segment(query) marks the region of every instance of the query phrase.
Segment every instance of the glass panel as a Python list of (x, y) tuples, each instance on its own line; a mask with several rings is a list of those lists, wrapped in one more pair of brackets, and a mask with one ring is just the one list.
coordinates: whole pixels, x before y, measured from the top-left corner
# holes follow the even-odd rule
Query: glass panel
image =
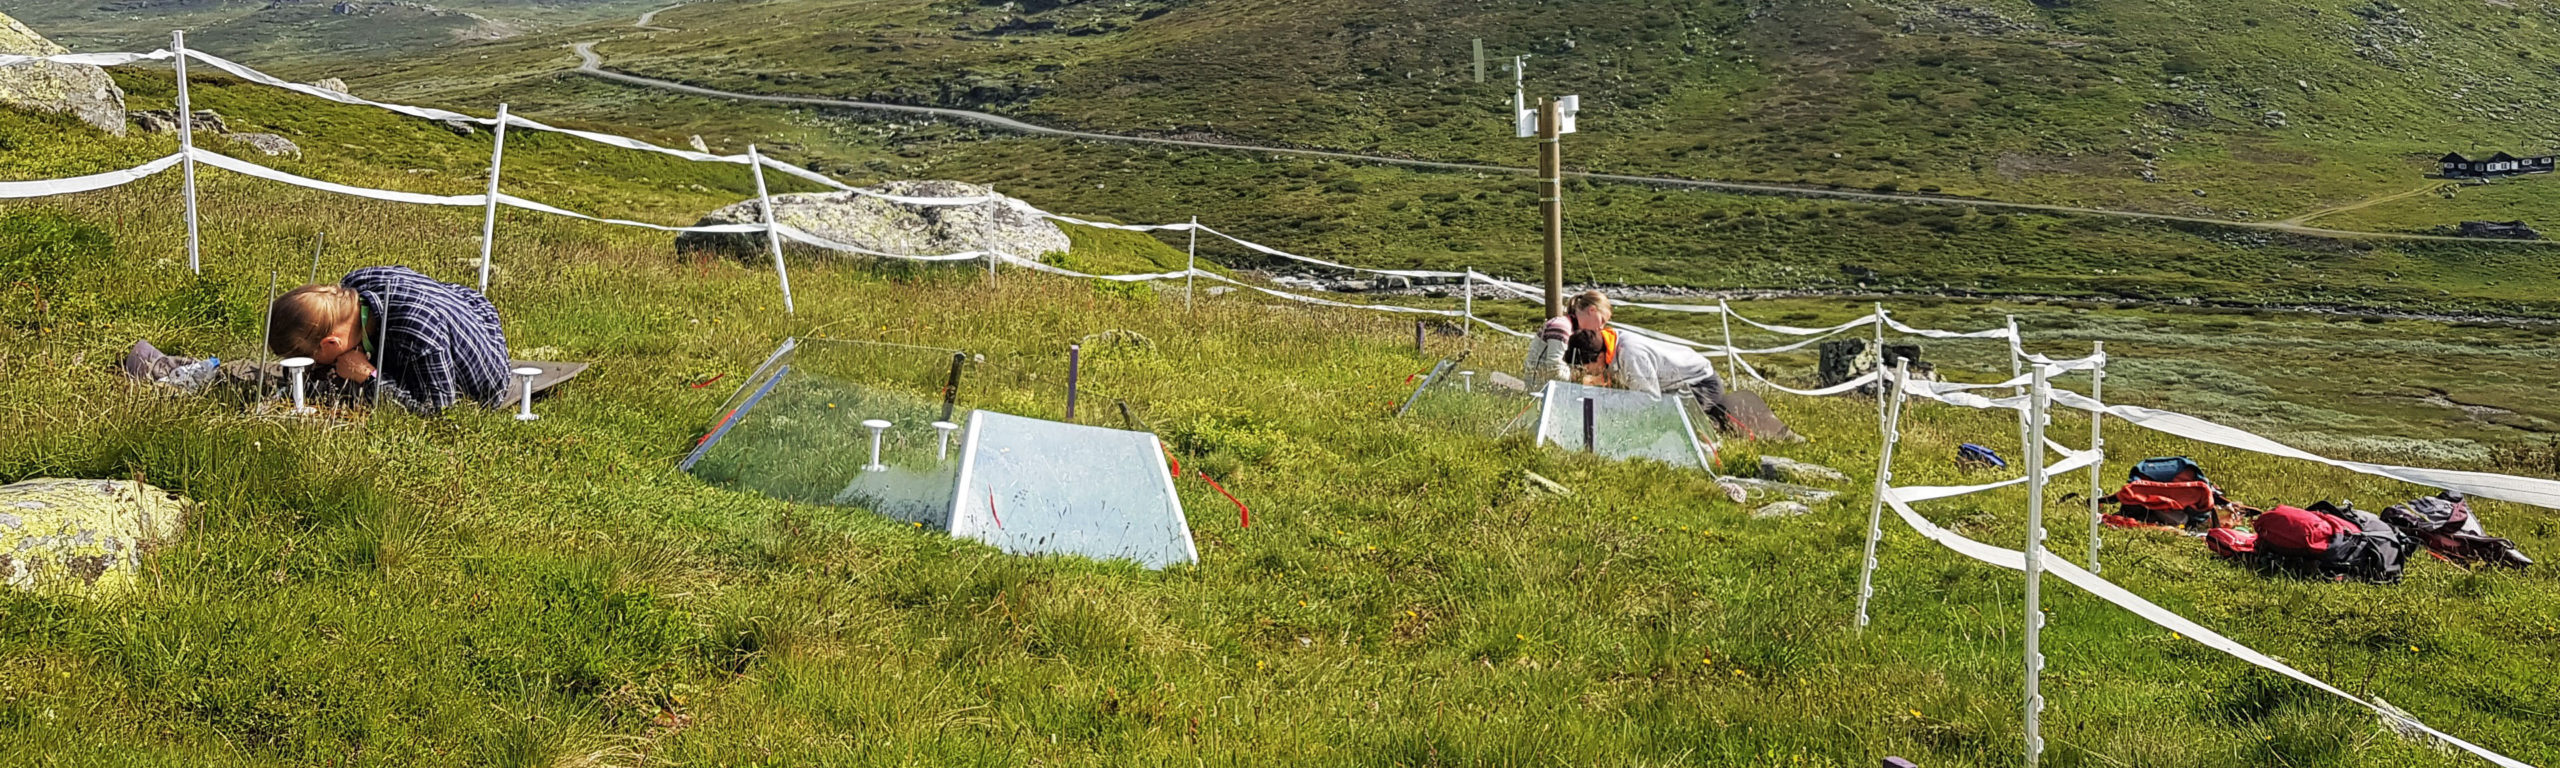
[(1199, 559), (1159, 444), (1153, 435), (979, 411), (972, 413), (969, 437), (950, 529), (953, 535), (978, 539), (1013, 554), (1073, 554), (1102, 559), (1129, 559), (1152, 569)]
[(1516, 429), (1525, 429), (1536, 421), (1537, 400), (1522, 392), (1494, 383), (1489, 374), (1478, 366), (1463, 363), (1452, 367), (1415, 394), (1409, 393), (1411, 404), (1403, 418), (1444, 426), (1452, 430), (1487, 435), (1502, 435)]
[(1707, 469), (1703, 449), (1698, 442), (1685, 409), (1676, 395), (1655, 395), (1629, 390), (1585, 386), (1564, 382), (1550, 382), (1544, 392), (1539, 437), (1541, 444), (1554, 444), (1569, 450), (1583, 450), (1585, 443), (1583, 402), (1587, 399), (1592, 403), (1592, 441), (1595, 452), (1615, 459), (1651, 459), (1679, 466)]

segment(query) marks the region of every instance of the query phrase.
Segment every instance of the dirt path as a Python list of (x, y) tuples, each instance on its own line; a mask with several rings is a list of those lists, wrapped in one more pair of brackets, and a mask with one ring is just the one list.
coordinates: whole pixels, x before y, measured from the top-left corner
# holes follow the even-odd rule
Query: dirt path
[(2298, 226), (2305, 225), (2312, 219), (2353, 210), (2357, 210), (2384, 203), (2407, 198), (2438, 190), (2446, 186), (2447, 182), (2436, 182), (2414, 189), (2385, 196), (2368, 199), (2348, 205), (2312, 211), (2283, 221), (2278, 223)]
[[(1050, 127), (978, 111), (828, 98), (734, 92), (609, 70), (595, 48), (600, 40), (573, 44), (580, 61), (577, 73), (635, 86), (715, 98), (929, 116), (1031, 135), (1148, 145), (1278, 154), (1427, 169), (1534, 176), (1534, 168), (1414, 159), (1322, 150), (1101, 133)], [(1735, 193), (1834, 199), (1876, 203), (1963, 206), (1978, 209), (2108, 217), (2283, 232), (2335, 238), (2482, 243), (2509, 245), (2540, 244), (2535, 241), (2465, 238), (2452, 236), (2326, 229), (2305, 225), (2299, 221), (2255, 222), (2110, 209), (1896, 193), (1851, 191), (1817, 187), (1620, 174), (1567, 171), (1568, 176), (1670, 188), (1703, 189)]]

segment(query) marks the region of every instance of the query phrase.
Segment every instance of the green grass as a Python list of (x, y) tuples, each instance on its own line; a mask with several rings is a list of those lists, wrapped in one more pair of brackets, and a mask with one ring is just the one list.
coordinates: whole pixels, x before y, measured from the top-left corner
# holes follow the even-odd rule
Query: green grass
[[(1184, 305), (1153, 288), (1107, 289), (1033, 275), (811, 261), (793, 268), (799, 313), (783, 316), (770, 274), (729, 260), (678, 262), (666, 236), (512, 214), (503, 219), (496, 296), (519, 354), (597, 363), (525, 422), (471, 410), (433, 421), (395, 413), (339, 425), (269, 419), (124, 388), (105, 365), (139, 337), (177, 353), (252, 357), (268, 275), (308, 270), (310, 232), (331, 232), (324, 272), (398, 262), (459, 282), (477, 251), (478, 211), (402, 208), (208, 174), (205, 276), (184, 272), (173, 177), (76, 198), (0, 205), (1, 322), (0, 477), (141, 477), (206, 503), (132, 596), (100, 602), (0, 595), (0, 762), (15, 764), (1083, 764), (1866, 764), (1896, 753), (1932, 766), (2014, 763), (2019, 582), (1891, 529), (1871, 630), (1850, 627), (1874, 430), (1872, 403), (1772, 397), (1810, 444), (1763, 449), (1849, 470), (1851, 496), (1795, 521), (1754, 520), (1694, 471), (1588, 460), (1454, 424), (1480, 417), (1383, 419), (1431, 359), (1472, 348), (1476, 365), (1506, 369), (1519, 350), (1488, 336), (1436, 336), (1415, 356), (1409, 319), (1286, 304), (1237, 292)], [(1254, 507), (1250, 529), (1203, 483), (1180, 483), (1204, 563), (1157, 573), (1119, 564), (1011, 557), (859, 511), (724, 490), (673, 469), (736, 383), (787, 334), (962, 348), (989, 358), (970, 401), (1042, 418), (1062, 417), (1062, 346), (1085, 341), (1086, 423), (1119, 424), (1115, 399)], [(2395, 588), (2269, 580), (2213, 561), (2194, 541), (2115, 533), (2108, 574), (2133, 590), (2346, 688), (2387, 698), (2439, 727), (2532, 763), (2560, 760), (2548, 723), (2560, 700), (2537, 682), (2560, 657), (2560, 589), (2547, 571), (2474, 573), (2423, 561)], [(2483, 453), (2420, 462), (2549, 475), (2548, 450), (2485, 426), (2466, 434), (2338, 395), (2370, 376), (2433, 376), (2528, 411), (2547, 401), (2544, 341), (2523, 332), (2296, 317), (1904, 301), (1897, 312), (1919, 326), (1974, 328), (2017, 310), (2039, 350), (2061, 354), (2103, 337), (2126, 363), (2109, 398), (2363, 435), (2478, 439)], [(2387, 735), (2372, 715), (2211, 652), (2059, 585), (2048, 591), (2052, 765), (2476, 765)], [(2138, 455), (2192, 454), (2249, 502), (2353, 498), (2372, 507), (2420, 492), (2394, 483), (2116, 428), (2107, 475)], [(2014, 440), (2006, 415), (1913, 405), (1899, 478), (1914, 485), (1970, 481), (1947, 463), (1955, 443)], [(1986, 542), (2022, 541), (2024, 496), (2015, 490), (1923, 506), (1934, 519)], [(689, 198), (648, 199), (621, 175), (525, 161), (527, 175), (595, 185), (583, 200), (679, 214)], [(2482, 503), (2490, 528), (2539, 556), (2560, 550), (2552, 511)], [(1172, 250), (1079, 231), (1072, 262), (1159, 269)], [(887, 393), (930, 398), (942, 353), (924, 350), (863, 380)], [(1844, 301), (1744, 302), (1756, 317), (1809, 325), (1859, 312)], [(2007, 375), (1994, 349), (1932, 344), (1951, 374), (1978, 381)], [(2376, 362), (2423, 347), (2481, 362), (2418, 375)], [(2052, 490), (2056, 552), (2080, 552), (2081, 537), (2062, 481)], [(378, 179), (406, 172), (323, 155), (297, 166)], [(2413, 461), (2405, 448), (2314, 443), (2340, 456)], [(1570, 499), (1523, 491), (1523, 469), (1572, 487)], [(47, 304), (18, 302), (18, 282), (41, 282)], [(1149, 344), (1096, 344), (1117, 329)], [(1485, 304), (1518, 326), (1525, 307)]]

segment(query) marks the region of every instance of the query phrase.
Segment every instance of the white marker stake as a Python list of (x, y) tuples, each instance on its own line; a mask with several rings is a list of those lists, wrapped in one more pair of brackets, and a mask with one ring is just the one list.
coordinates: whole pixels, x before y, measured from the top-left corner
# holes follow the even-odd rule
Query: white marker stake
[(1462, 311), (1466, 322), (1461, 323), (1462, 336), (1471, 336), (1475, 318), (1472, 310), (1474, 294), (1473, 287), (1473, 277), (1477, 273), (1470, 267), (1465, 270), (1465, 274), (1462, 280), (1462, 296), (1463, 300)]
[(316, 411), (306, 405), (306, 369), (315, 362), (313, 358), (298, 356), (279, 361), (279, 365), (287, 370), (290, 375), (291, 396), (293, 407), (290, 413), (297, 415), (306, 415)]
[(937, 462), (947, 461), (951, 433), (959, 428), (956, 424), (945, 421), (936, 421), (932, 425), (939, 433), (940, 441), (937, 456)]
[(2042, 526), (2046, 477), (2043, 445), (2044, 425), (2051, 395), (2044, 367), (2038, 366), (2033, 371), (2027, 422), (2028, 516), (2025, 549), (2024, 703), (2025, 765), (2032, 768), (2037, 765), (2044, 745), (2040, 735), (2040, 716), (2045, 704), (2040, 692), (2040, 679), (2045, 663), (2040, 647), (2040, 634), (2045, 620), (2040, 608), (2041, 556), (2046, 535)]
[(1731, 314), (1727, 301), (1719, 297), (1718, 309), (1724, 337), (1725, 361), (1725, 381), (1736, 387), (1742, 386), (1742, 380), (1739, 370), (1738, 355), (1735, 350), (1731, 333)]
[(1193, 216), (1190, 223), (1191, 227), (1189, 231), (1189, 243), (1186, 250), (1187, 256), (1185, 279), (1186, 312), (1193, 310), (1193, 301), (1194, 277), (1197, 273), (1196, 264), (1196, 251), (1198, 224), (1197, 217)]
[(1472, 382), (1475, 372), (1470, 370), (1460, 372), (1462, 383), (1462, 392), (1472, 393)]
[(886, 471), (887, 467), (881, 463), (882, 440), (884, 431), (891, 426), (891, 422), (875, 419), (862, 421), (862, 425), (870, 430), (872, 439), (871, 448), (871, 462), (864, 467), (865, 471), (874, 472)]
[(175, 54), (173, 59), (177, 92), (175, 105), (179, 124), (184, 185), (184, 210), (187, 232), (187, 248), (190, 271), (201, 275), (199, 236), (198, 198), (197, 193), (195, 151), (192, 139), (193, 128), (187, 64), (188, 54), (185, 44), (183, 31), (172, 31), (172, 49)]
[(499, 187), (508, 116), (508, 104), (501, 103), (498, 108), (494, 132), (495, 140), (486, 190), (486, 210), (484, 219), (482, 251), (479, 266), (479, 290), (485, 295), (489, 290), (491, 275), (495, 220), (498, 212)]
[(533, 386), (535, 377), (543, 373), (542, 369), (533, 367), (512, 368), (512, 373), (521, 379), (520, 409), (515, 418), (520, 421), (538, 420), (540, 416), (532, 412), (531, 403), (534, 392)]
[(772, 199), (768, 191), (764, 173), (764, 162), (756, 146), (751, 144), (748, 149), (762, 211), (764, 224), (787, 314), (795, 313), (792, 296), (778, 231), (775, 228), (775, 213)]
[(1888, 408), (1880, 418), (1881, 448), (1861, 571), (1857, 616), (1857, 625), (1862, 629), (1870, 623), (1868, 608), (1873, 594), (1873, 574), (1877, 567), (1876, 552), (1881, 535), (1881, 519), (1886, 491), (1891, 487), (1893, 458), (1899, 437), (1898, 420), (1904, 400), (1903, 388), (1908, 376), (1908, 361), (1900, 361), (1896, 367)]

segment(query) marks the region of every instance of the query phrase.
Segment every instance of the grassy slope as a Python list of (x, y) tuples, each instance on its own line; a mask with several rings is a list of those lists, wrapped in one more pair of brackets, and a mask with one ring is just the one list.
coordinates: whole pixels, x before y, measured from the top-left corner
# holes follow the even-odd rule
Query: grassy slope
[[(100, 365), (137, 337), (183, 353), (248, 353), (267, 272), (305, 269), (307, 232), (332, 231), (329, 270), (402, 261), (458, 281), (476, 242), (476, 212), (392, 208), (214, 175), (207, 179), (208, 275), (195, 279), (175, 266), (174, 179), (63, 201), (7, 204), (13, 269), (40, 255), (50, 316), (9, 303), (0, 399), (0, 477), (138, 475), (208, 502), (181, 544), (156, 556), (149, 588), (111, 604), (0, 595), (0, 761), (16, 764), (783, 764), (1474, 763), (1866, 765), (1894, 753), (1935, 765), (2006, 765), (2014, 753), (2016, 583), (1899, 532), (1887, 541), (1874, 630), (1849, 630), (1861, 505), (1850, 499), (1800, 521), (1754, 521), (1692, 472), (1583, 460), (1435, 422), (1378, 420), (1416, 360), (1403, 320), (1222, 297), (1187, 315), (1159, 297), (1036, 278), (811, 263), (794, 268), (800, 315), (775, 313), (770, 275), (738, 264), (675, 262), (662, 235), (510, 216), (498, 300), (518, 352), (599, 362), (528, 425), (474, 411), (430, 422), (396, 414), (343, 428), (246, 418), (211, 404), (125, 391)], [(1161, 574), (1087, 562), (1008, 558), (850, 510), (787, 504), (704, 486), (670, 467), (726, 393), (685, 384), (746, 371), (781, 335), (813, 332), (971, 348), (1017, 375), (981, 377), (970, 398), (1054, 419), (1058, 346), (1115, 327), (1156, 342), (1087, 359), (1088, 395), (1126, 399), (1180, 451), (1255, 506), (1255, 526), (1237, 529), (1205, 486), (1181, 484), (1207, 562)], [(2110, 574), (2171, 608), (2530, 763), (2560, 760), (2546, 721), (2560, 704), (2537, 679), (2560, 658), (2560, 591), (2547, 571), (2471, 574), (2425, 561), (2397, 588), (2267, 581), (2210, 561), (2193, 542), (2118, 533)], [(2387, 736), (2372, 718), (2061, 589), (2049, 593), (2053, 760), (2056, 765), (2473, 765)], [(2194, 453), (2251, 500), (2400, 499), (2412, 488), (2119, 431), (2116, 456)], [(1872, 405), (1778, 397), (1777, 406), (1816, 441), (1784, 452), (1862, 474), (1872, 459)], [(1905, 483), (1963, 481), (1940, 461), (1959, 439), (2000, 444), (2012, 430), (2000, 416), (1914, 406)], [(1938, 519), (1990, 542), (2023, 538), (2014, 492), (1926, 507)], [(2537, 554), (2560, 550), (2550, 511), (2484, 504), (2491, 526)], [(385, 145), (407, 127), (350, 116), (332, 134)], [(1849, 313), (1835, 301), (1753, 306), (1792, 322)], [(1954, 304), (1909, 311), (1923, 325), (1980, 323), (1980, 311)], [(1521, 468), (1573, 486), (1572, 500), (1520, 492)], [(2078, 551), (2077, 526), (2056, 522), (2057, 551)], [(1517, 351), (1477, 338), (1477, 357), (1498, 363)], [(2285, 333), (2254, 318), (2241, 336)], [(618, 174), (680, 173), (644, 162)]]

